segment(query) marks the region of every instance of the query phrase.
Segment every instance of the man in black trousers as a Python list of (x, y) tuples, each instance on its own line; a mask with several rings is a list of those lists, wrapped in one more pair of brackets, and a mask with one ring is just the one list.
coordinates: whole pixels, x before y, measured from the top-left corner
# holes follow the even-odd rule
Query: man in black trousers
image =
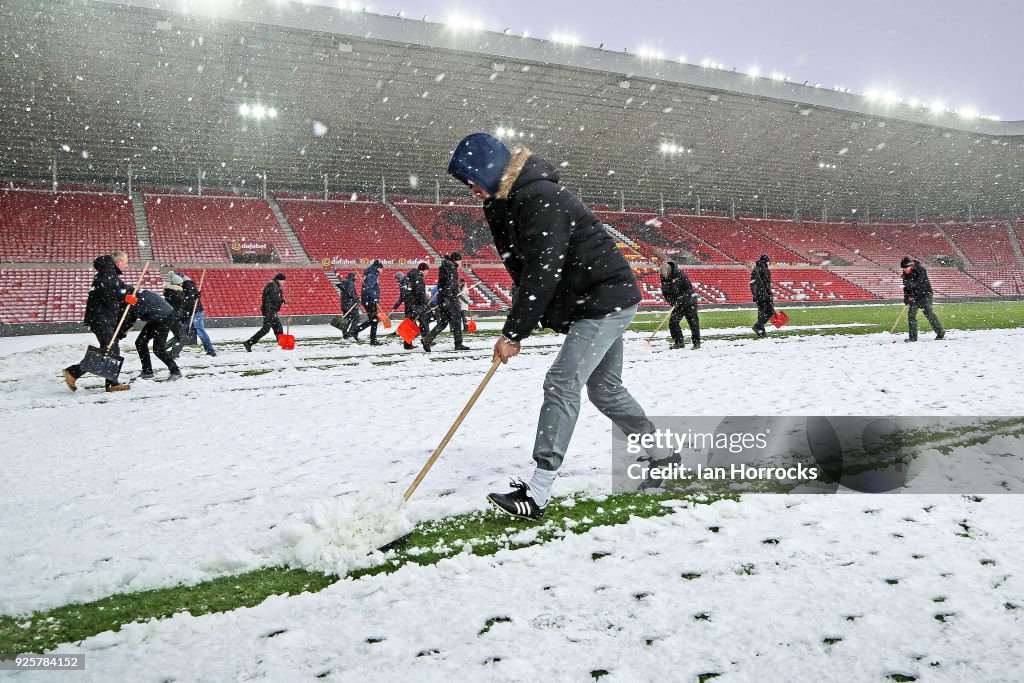
[(904, 257), (901, 261), (902, 276), (904, 293), (904, 303), (909, 306), (908, 318), (909, 335), (905, 342), (916, 342), (918, 338), (917, 314), (919, 309), (923, 311), (932, 328), (936, 333), (936, 340), (944, 340), (945, 332), (932, 307), (933, 291), (926, 270), (919, 262), (908, 257)]
[(286, 280), (286, 276), (282, 273), (278, 273), (264, 288), (262, 293), (261, 312), (263, 319), (263, 325), (254, 336), (242, 343), (247, 352), (252, 352), (252, 346), (272, 329), (277, 336), (283, 334), (283, 327), (279, 319), (278, 314), (285, 301), (282, 287), (280, 283)]
[(455, 350), (470, 350), (462, 342), (462, 316), (459, 300), (458, 263), (461, 259), (461, 253), (454, 252), (443, 259), (439, 269), (438, 282), (438, 305), (437, 312), (439, 321), (436, 327), (429, 335), (428, 343), (432, 345), (437, 336), (447, 327), (451, 328), (454, 340)]
[(767, 337), (765, 325), (775, 313), (773, 302), (773, 296), (771, 288), (771, 274), (768, 266), (770, 259), (769, 254), (761, 254), (751, 273), (750, 288), (753, 300), (757, 306), (758, 314), (757, 321), (752, 329), (759, 339)]
[(175, 381), (183, 377), (167, 345), (167, 339), (174, 326), (179, 324), (178, 312), (157, 293), (143, 289), (138, 295), (138, 302), (130, 311), (126, 325), (134, 324), (136, 319), (144, 320), (145, 324), (139, 334), (135, 344), (143, 370), (138, 379), (154, 379), (154, 374), (148, 346), (152, 340), (154, 353), (165, 365), (169, 371), (168, 381)]
[[(405, 298), (405, 317), (412, 319), (420, 329), (422, 345), (425, 351), (430, 352), (429, 331), (429, 307), (425, 281), (423, 273), (429, 269), (428, 263), (422, 262), (415, 268), (410, 270), (407, 275), (407, 292)], [(412, 349), (413, 345), (405, 342), (405, 349)]]
[(659, 266), (663, 296), (672, 309), (669, 321), (669, 330), (674, 343), (670, 348), (675, 349), (685, 348), (685, 338), (680, 325), (680, 320), (685, 317), (690, 329), (694, 350), (701, 348), (700, 328), (697, 307), (698, 297), (689, 278), (666, 253), (661, 252), (655, 255), (661, 262)]

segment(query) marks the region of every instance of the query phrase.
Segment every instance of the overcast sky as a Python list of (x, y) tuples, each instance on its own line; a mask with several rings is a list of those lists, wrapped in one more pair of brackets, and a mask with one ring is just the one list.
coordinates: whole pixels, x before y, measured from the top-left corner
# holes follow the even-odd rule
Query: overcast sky
[(527, 0), (483, 3), (464, 0), (368, 0), (372, 12), (395, 15), (401, 10), (410, 18), (442, 21), (453, 13), (479, 20), (484, 28), (499, 31), (508, 28), (518, 35), (527, 29), (532, 37), (547, 38), (556, 31), (575, 33), (584, 45), (634, 52), (645, 45), (675, 59), (684, 54), (688, 62), (698, 63), (705, 58), (745, 71), (751, 65), (759, 66), (763, 75), (778, 70), (795, 82), (820, 83), (823, 87), (844, 86), (860, 94), (870, 89), (895, 92), (905, 100), (942, 101), (948, 108), (974, 107), (979, 113), (998, 116), (1005, 120), (1024, 120), (1024, 0), (666, 0), (593, 0), (586, 2)]

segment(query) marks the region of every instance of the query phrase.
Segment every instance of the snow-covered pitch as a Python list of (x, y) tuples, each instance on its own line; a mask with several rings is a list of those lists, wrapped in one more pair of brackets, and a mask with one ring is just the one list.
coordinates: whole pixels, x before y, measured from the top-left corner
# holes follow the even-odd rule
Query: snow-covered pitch
[[(338, 582), (320, 593), (270, 599), (253, 609), (130, 625), (57, 650), (88, 653), (83, 680), (270, 680), (379, 680), (590, 680), (592, 671), (609, 671), (606, 680), (694, 680), (703, 672), (721, 673), (720, 680), (886, 680), (895, 673), (923, 680), (1019, 680), (1024, 640), (1024, 508), (1016, 495), (879, 495), (793, 496), (745, 495), (740, 501), (681, 507), (666, 518), (642, 519), (488, 557), (461, 555), (427, 567), (407, 566), (390, 575)], [(188, 349), (179, 360), (186, 380), (170, 383), (135, 381), (130, 392), (106, 394), (99, 378), (86, 376), (72, 394), (58, 375), (61, 368), (82, 358), (87, 335), (0, 339), (0, 412), (3, 416), (4, 493), (0, 500), (0, 614), (18, 614), (119, 593), (192, 582), (255, 568), (324, 558), (309, 537), (335, 506), (403, 491), (443, 436), (489, 366), (493, 337), (467, 337), (474, 351), (455, 355), (446, 334), (432, 353), (338, 342), (331, 327), (294, 328), (296, 351), (283, 351), (267, 341), (248, 354), (236, 343), (252, 330), (212, 330), (217, 358)], [(651, 415), (1019, 415), (1024, 401), (1024, 330), (950, 332), (947, 341), (891, 344), (889, 335), (844, 335), (717, 341), (710, 334), (701, 351), (648, 349), (641, 334), (628, 335), (623, 380)], [(486, 492), (507, 489), (508, 476), (528, 476), (543, 377), (561, 338), (547, 334), (528, 340), (521, 354), (501, 369), (407, 507), (412, 522), (484, 508)], [(611, 425), (586, 402), (554, 494), (603, 494), (610, 489)], [(127, 347), (125, 378), (138, 374), (138, 360)], [(77, 674), (27, 674), (34, 680), (66, 680)]]

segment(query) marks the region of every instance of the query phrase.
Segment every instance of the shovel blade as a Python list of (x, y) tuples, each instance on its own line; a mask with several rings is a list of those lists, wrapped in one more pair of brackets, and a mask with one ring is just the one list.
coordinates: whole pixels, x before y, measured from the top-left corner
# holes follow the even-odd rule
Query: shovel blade
[(378, 312), (377, 317), (379, 321), (385, 329), (391, 329), (392, 325), (390, 318), (382, 312)]
[(407, 343), (411, 343), (420, 333), (420, 329), (411, 318), (406, 318), (397, 328), (396, 333)]
[(783, 311), (779, 311), (769, 319), (770, 321), (777, 329), (782, 327), (789, 322), (789, 318), (787, 314)]
[(79, 365), (82, 370), (102, 377), (111, 381), (117, 381), (122, 366), (124, 361), (123, 357), (110, 353), (105, 353), (102, 349), (93, 346), (89, 346), (85, 356)]

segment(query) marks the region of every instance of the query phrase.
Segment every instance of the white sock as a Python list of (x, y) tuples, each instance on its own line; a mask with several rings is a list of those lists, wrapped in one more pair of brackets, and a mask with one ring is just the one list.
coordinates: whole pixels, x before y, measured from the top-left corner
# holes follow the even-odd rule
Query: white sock
[(529, 483), (530, 494), (539, 507), (545, 507), (549, 501), (550, 495), (550, 489), (557, 475), (557, 471), (550, 471), (536, 468)]

